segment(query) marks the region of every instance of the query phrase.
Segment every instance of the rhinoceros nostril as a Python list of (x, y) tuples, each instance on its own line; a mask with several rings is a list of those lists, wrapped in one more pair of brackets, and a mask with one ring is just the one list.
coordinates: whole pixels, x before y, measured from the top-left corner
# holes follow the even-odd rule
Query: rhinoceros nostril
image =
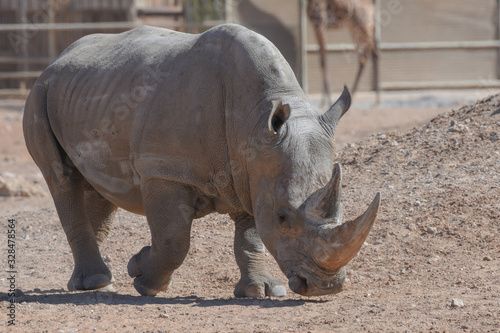
[(289, 281), (289, 285), (290, 289), (296, 293), (303, 295), (305, 295), (309, 294), (311, 290), (307, 283), (307, 280), (299, 276), (293, 275), (295, 276), (290, 277)]

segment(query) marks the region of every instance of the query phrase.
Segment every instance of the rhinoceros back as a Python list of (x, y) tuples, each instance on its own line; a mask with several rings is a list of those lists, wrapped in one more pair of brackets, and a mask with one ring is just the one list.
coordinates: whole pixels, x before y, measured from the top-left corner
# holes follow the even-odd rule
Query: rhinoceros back
[[(256, 93), (241, 90), (236, 93), (228, 77), (236, 69), (240, 78), (248, 79), (252, 76), (260, 82), (263, 78), (255, 72), (256, 65), (240, 56), (235, 57), (235, 50), (245, 50), (247, 39), (262, 41), (251, 31), (235, 25), (225, 25), (195, 36), (158, 28), (142, 27), (117, 35), (100, 34), (84, 37), (70, 46), (44, 71), (37, 82), (45, 87), (47, 95), (47, 112), (51, 129), (64, 151), (88, 182), (110, 201), (129, 210), (141, 212), (140, 184), (150, 178), (163, 178), (197, 188), (205, 196), (214, 199), (213, 209), (221, 212), (242, 211), (242, 207), (232, 179), (226, 129), (227, 95), (259, 101), (263, 98)], [(234, 119), (246, 119), (244, 108), (239, 105), (235, 112), (242, 112)], [(250, 110), (256, 105), (244, 105)], [(230, 63), (239, 63), (237, 69)]]

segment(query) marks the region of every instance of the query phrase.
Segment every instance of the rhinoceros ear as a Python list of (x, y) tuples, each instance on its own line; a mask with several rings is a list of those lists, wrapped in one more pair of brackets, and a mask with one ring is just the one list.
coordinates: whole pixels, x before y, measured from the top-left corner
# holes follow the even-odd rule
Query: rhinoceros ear
[(288, 119), (290, 115), (290, 108), (288, 104), (283, 104), (281, 100), (272, 100), (272, 109), (269, 116), (268, 121), (268, 126), (269, 130), (275, 134), (279, 133), (282, 126)]

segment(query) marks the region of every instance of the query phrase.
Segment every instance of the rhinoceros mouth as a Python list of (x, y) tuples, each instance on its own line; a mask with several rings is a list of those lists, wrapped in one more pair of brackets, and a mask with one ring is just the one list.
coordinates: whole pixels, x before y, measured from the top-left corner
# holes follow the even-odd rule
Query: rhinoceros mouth
[(343, 285), (344, 279), (340, 279), (339, 281), (334, 281), (326, 283), (322, 282), (317, 285), (313, 281), (309, 282), (307, 278), (299, 275), (294, 275), (289, 278), (289, 286), (292, 291), (301, 295), (306, 296), (319, 296), (323, 295), (336, 294), (344, 290), (344, 286)]

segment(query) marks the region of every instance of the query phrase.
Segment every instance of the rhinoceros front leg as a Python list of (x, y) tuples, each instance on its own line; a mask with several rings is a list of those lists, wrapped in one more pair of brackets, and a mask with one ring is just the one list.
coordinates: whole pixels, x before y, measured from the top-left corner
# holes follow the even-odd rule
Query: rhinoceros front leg
[(231, 216), (235, 223), (235, 228), (234, 249), (235, 257), (241, 273), (241, 278), (235, 288), (234, 293), (235, 297), (248, 297), (261, 298), (267, 296), (286, 296), (286, 289), (282, 282), (270, 276), (266, 270), (265, 265), (265, 247), (256, 231), (254, 218), (245, 214), (238, 216)]
[(196, 196), (193, 190), (187, 187), (166, 181), (154, 179), (142, 185), (143, 195), (143, 203), (152, 238), (152, 245), (144, 247), (141, 251), (130, 259), (128, 266), (128, 272), (131, 277), (135, 277), (134, 286), (141, 295), (148, 296), (154, 296), (161, 291), (166, 291), (170, 284), (173, 272), (182, 264), (188, 252), (190, 244), (190, 234), (196, 200)]

